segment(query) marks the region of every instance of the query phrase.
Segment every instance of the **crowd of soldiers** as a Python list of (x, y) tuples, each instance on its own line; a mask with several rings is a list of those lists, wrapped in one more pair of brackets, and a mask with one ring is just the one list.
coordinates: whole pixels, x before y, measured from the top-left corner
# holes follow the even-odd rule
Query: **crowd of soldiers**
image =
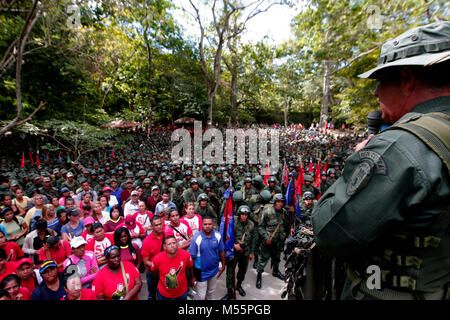
[[(361, 138), (356, 135), (335, 135), (328, 132), (312, 131), (292, 126), (288, 128), (281, 127), (273, 130), (280, 130), (280, 171), (267, 177), (264, 164), (244, 164), (208, 163), (194, 164), (173, 163), (170, 158), (171, 130), (152, 131), (145, 135), (136, 135), (135, 143), (130, 143), (125, 149), (99, 161), (96, 156), (82, 157), (75, 161), (67, 162), (56, 159), (46, 161), (39, 167), (28, 164), (22, 167), (11, 159), (2, 158), (0, 167), (2, 207), (15, 197), (16, 190), (21, 189), (31, 200), (29, 207), (33, 206), (33, 198), (39, 194), (44, 195), (46, 203), (51, 203), (52, 198), (71, 197), (79, 204), (88, 193), (94, 201), (102, 194), (115, 195), (122, 214), (126, 203), (130, 201), (130, 195), (133, 190), (138, 190), (140, 200), (145, 202), (148, 210), (154, 212), (156, 203), (160, 202), (162, 192), (169, 189), (170, 199), (180, 211), (186, 202), (196, 203), (195, 213), (203, 217), (214, 217), (217, 229), (225, 209), (226, 200), (223, 196), (227, 189), (232, 188), (233, 211), (235, 215), (235, 260), (227, 262), (227, 294), (223, 299), (234, 299), (233, 288), (237, 289), (241, 296), (246, 295), (242, 287), (249, 261), (253, 260), (253, 267), (257, 272), (256, 288), (262, 288), (262, 272), (270, 259), (273, 276), (290, 283), (289, 298), (305, 298), (304, 294), (294, 294), (307, 282), (295, 284), (300, 288), (293, 288), (290, 278), (294, 275), (292, 257), (286, 264), (286, 276), (278, 269), (283, 251), (286, 258), (294, 253), (305, 256), (304, 252), (312, 249), (311, 244), (304, 250), (293, 250), (306, 244), (292, 245), (294, 238), (300, 239), (312, 235), (311, 212), (314, 205), (340, 175), (345, 161)], [(296, 184), (299, 170), (303, 170), (304, 183), (299, 196), (301, 217), (295, 214), (295, 205), (286, 206), (286, 176)], [(330, 266), (331, 257), (323, 258), (317, 253), (315, 268), (324, 260)], [(328, 169), (320, 171), (320, 183), (315, 182), (316, 166)], [(311, 294), (316, 298), (330, 297), (330, 289), (325, 293)], [(237, 284), (233, 278), (238, 267)], [(290, 241), (290, 249), (284, 244)]]

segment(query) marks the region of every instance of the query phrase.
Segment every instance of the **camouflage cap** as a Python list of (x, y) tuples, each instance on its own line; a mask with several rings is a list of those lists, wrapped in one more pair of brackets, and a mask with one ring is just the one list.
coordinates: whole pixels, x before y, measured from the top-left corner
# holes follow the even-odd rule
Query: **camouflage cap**
[(450, 59), (450, 21), (441, 21), (408, 30), (399, 36), (384, 43), (381, 50), (377, 65), (376, 67), (360, 75), (359, 78), (375, 78), (374, 74), (378, 71), (387, 67), (398, 66), (414, 65), (427, 67), (439, 63), (446, 61)]

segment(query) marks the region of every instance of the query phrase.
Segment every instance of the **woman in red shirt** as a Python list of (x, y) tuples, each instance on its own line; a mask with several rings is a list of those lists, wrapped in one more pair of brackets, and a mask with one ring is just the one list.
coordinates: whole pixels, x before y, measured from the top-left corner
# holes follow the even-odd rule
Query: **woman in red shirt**
[(114, 245), (105, 249), (104, 255), (107, 261), (106, 267), (100, 270), (96, 278), (93, 283), (92, 288), (96, 295), (98, 300), (138, 300), (138, 294), (142, 286), (142, 281), (140, 278), (140, 273), (132, 263), (128, 261), (121, 261), (120, 248)]
[(39, 249), (39, 261), (42, 262), (46, 260), (55, 260), (58, 265), (58, 273), (62, 273), (64, 269), (63, 264), (66, 259), (71, 255), (71, 248), (69, 243), (65, 240), (60, 240), (60, 238), (56, 236), (51, 236), (47, 238), (45, 243), (41, 249)]
[(131, 236), (128, 228), (124, 227), (120, 227), (114, 231), (114, 243), (120, 248), (121, 256), (121, 261), (127, 261), (132, 262), (140, 271), (142, 264), (142, 258), (140, 250), (138, 245), (132, 242)]
[(31, 300), (31, 296), (32, 292), (27, 288), (25, 287), (21, 287), (21, 281), (20, 277), (16, 274), (9, 274), (1, 281), (0, 285), (0, 289), (4, 289), (5, 290), (10, 294), (11, 298), (11, 300)]

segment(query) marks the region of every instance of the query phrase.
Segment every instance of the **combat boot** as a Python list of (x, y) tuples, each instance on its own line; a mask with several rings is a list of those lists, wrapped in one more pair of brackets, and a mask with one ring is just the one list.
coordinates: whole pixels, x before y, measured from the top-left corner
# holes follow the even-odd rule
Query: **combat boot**
[(261, 289), (262, 285), (262, 273), (260, 272), (257, 273), (256, 287), (257, 289)]
[(241, 285), (241, 283), (237, 283), (236, 289), (239, 293), (240, 295), (244, 297), (245, 295), (246, 297), (246, 292), (244, 290)]
[(272, 274), (275, 277), (280, 279), (284, 281), (285, 279), (285, 275), (284, 275), (280, 272), (278, 268), (274, 268)]
[(222, 298), (220, 299), (223, 300), (234, 300), (234, 296), (233, 291), (234, 290), (228, 289), (228, 291), (226, 295)]

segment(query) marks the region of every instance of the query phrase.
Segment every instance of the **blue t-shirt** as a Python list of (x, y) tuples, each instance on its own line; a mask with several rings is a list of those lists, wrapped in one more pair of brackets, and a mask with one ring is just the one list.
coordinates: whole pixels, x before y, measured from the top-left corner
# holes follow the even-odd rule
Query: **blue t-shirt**
[[(78, 225), (77, 228), (74, 229), (71, 227), (69, 222), (64, 225), (61, 229), (61, 233), (66, 233), (69, 237), (69, 239), (73, 239), (74, 237), (81, 236), (82, 233), (84, 229), (84, 225), (82, 221), (83, 220), (80, 220)], [(69, 229), (69, 227), (71, 232), (70, 234)]]
[(66, 292), (63, 286), (62, 279), (63, 278), (59, 275), (59, 279), (60, 283), (59, 287), (57, 291), (54, 291), (48, 288), (44, 281), (42, 282), (33, 290), (31, 300), (61, 300), (66, 294)]
[(212, 235), (208, 237), (201, 231), (196, 234), (192, 240), (189, 249), (190, 254), (194, 261), (194, 268), (201, 270), (201, 282), (206, 281), (213, 277), (218, 273), (219, 269), (220, 256), (220, 252), (224, 250), (223, 242), (220, 233), (215, 230), (214, 229)]

